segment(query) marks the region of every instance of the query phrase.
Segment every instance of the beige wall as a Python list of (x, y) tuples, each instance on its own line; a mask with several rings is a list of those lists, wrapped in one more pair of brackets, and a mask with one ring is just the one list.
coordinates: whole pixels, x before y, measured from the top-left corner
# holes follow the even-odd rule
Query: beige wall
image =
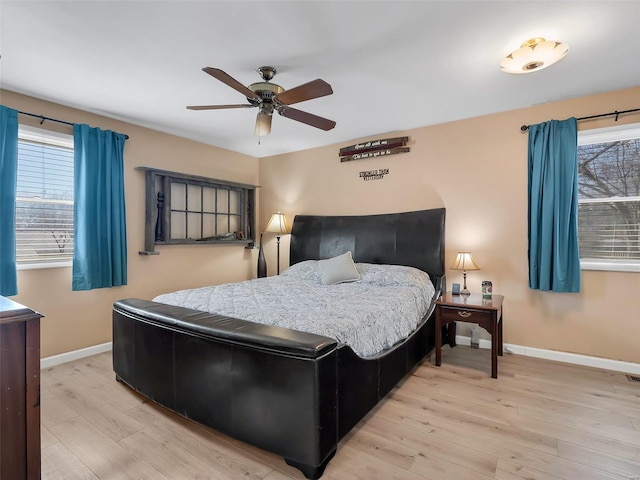
[[(495, 292), (505, 294), (505, 342), (519, 345), (584, 354), (640, 363), (640, 318), (634, 297), (640, 289), (640, 273), (583, 272), (583, 291), (575, 295), (532, 291), (528, 288), (526, 223), (527, 165), (527, 135), (520, 132), (520, 125), (639, 107), (640, 87), (631, 89), (401, 132), (379, 134), (333, 146), (266, 158), (261, 160), (118, 121), (9, 92), (1, 91), (1, 104), (30, 112), (126, 133), (125, 162), (129, 286), (85, 292), (71, 292), (71, 268), (18, 271), (19, 294), (13, 299), (42, 312), (42, 357), (111, 341), (111, 303), (125, 297), (151, 298), (158, 293), (183, 288), (241, 280), (254, 277), (257, 253), (237, 246), (159, 246), (160, 256), (139, 256), (137, 252), (143, 248), (144, 188), (143, 174), (133, 168), (142, 165), (241, 182), (261, 185), (258, 228), (263, 230), (271, 213), (281, 209), (292, 221), (294, 214), (360, 214), (398, 212), (443, 206), (447, 207), (447, 266), (458, 250), (470, 250), (483, 270), (469, 273), (468, 284), (472, 290), (479, 290), (481, 280), (492, 279)], [(363, 140), (399, 136), (409, 135), (411, 152), (390, 157), (339, 163), (338, 148)], [(363, 182), (357, 172), (387, 167), (391, 172), (382, 180)], [(270, 275), (275, 273), (275, 239), (265, 235), (265, 247)], [(613, 124), (609, 119), (579, 123), (580, 130)], [(282, 238), (282, 266), (288, 265), (288, 236)], [(459, 272), (447, 270), (449, 283), (463, 281)], [(638, 115), (621, 118), (620, 123), (639, 122)], [(42, 127), (59, 130), (67, 128), (47, 121)], [(19, 121), (37, 126), (37, 122), (21, 115)]]
[[(639, 107), (640, 87), (632, 89), (542, 105), (525, 109), (411, 130), (380, 134), (327, 147), (261, 159), (260, 168), (262, 229), (271, 212), (281, 210), (291, 221), (295, 214), (362, 214), (406, 211), (444, 206), (447, 210), (446, 265), (450, 266), (457, 251), (470, 250), (482, 270), (468, 273), (468, 288), (479, 292), (481, 280), (493, 280), (494, 292), (506, 295), (504, 334), (505, 342), (524, 346), (563, 351), (640, 363), (640, 315), (635, 296), (640, 290), (640, 273), (583, 271), (581, 294), (567, 294), (533, 291), (528, 288), (527, 245), (527, 135), (520, 132), (520, 126), (555, 119), (584, 116)], [(363, 140), (404, 136), (410, 136), (410, 152), (393, 156), (339, 163), (338, 148)], [(388, 167), (390, 173), (381, 180), (364, 182), (357, 172)], [(613, 119), (579, 122), (579, 130), (612, 125)], [(447, 270), (448, 282), (463, 282), (461, 273)], [(622, 117), (618, 123), (640, 122), (638, 114)], [(282, 265), (288, 264), (287, 251), (288, 239), (284, 236)], [(269, 252), (276, 247), (271, 239), (265, 248)]]
[[(44, 314), (41, 326), (41, 355), (45, 357), (111, 341), (111, 308), (113, 301), (128, 297), (151, 298), (159, 293), (189, 287), (243, 280), (255, 275), (257, 252), (238, 246), (200, 245), (194, 246), (160, 246), (158, 256), (139, 256), (138, 251), (144, 249), (144, 173), (133, 169), (137, 166), (148, 166), (250, 184), (258, 184), (258, 159), (81, 111), (42, 101), (2, 90), (0, 100), (3, 105), (24, 111), (128, 134), (130, 138), (125, 144), (125, 195), (127, 208), (128, 260), (128, 286), (80, 292), (71, 292), (71, 267), (18, 271), (18, 295), (11, 298)], [(41, 127), (71, 133), (71, 127), (46, 121)], [(38, 121), (20, 114), (19, 122), (39, 126)]]

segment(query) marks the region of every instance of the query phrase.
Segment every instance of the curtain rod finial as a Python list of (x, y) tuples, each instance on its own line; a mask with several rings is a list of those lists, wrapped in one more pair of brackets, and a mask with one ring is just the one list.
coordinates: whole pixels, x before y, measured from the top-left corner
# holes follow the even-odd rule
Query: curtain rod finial
[(529, 128), (529, 126), (527, 125), (522, 125), (520, 129), (522, 133), (523, 132), (526, 132)]

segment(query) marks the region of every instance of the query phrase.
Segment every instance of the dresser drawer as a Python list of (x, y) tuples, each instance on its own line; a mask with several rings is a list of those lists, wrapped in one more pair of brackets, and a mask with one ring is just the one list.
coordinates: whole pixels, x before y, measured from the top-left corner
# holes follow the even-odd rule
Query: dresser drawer
[(488, 322), (491, 322), (491, 312), (486, 310), (478, 310), (469, 308), (459, 307), (454, 308), (446, 306), (439, 306), (442, 323), (453, 321), (460, 321), (480, 324)]

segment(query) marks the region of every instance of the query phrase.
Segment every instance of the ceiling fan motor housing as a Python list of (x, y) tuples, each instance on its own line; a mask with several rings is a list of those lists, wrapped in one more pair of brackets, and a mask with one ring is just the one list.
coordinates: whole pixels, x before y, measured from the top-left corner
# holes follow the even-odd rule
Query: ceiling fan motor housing
[(272, 102), (274, 96), (285, 91), (285, 89), (279, 85), (273, 83), (265, 82), (257, 82), (248, 86), (249, 89), (254, 92), (261, 97), (261, 101), (254, 98), (247, 97), (247, 99), (251, 104), (255, 105), (259, 105), (263, 102)]

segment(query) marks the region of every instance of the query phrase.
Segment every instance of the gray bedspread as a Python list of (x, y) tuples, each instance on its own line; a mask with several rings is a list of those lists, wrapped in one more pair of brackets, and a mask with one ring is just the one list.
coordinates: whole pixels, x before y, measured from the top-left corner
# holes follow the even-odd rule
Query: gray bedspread
[(179, 291), (157, 296), (153, 301), (210, 312), (232, 317), (330, 337), (349, 345), (359, 356), (366, 357), (377, 354), (405, 338), (414, 330), (426, 313), (435, 292), (434, 287), (426, 273), (411, 267), (365, 264), (355, 264), (362, 277), (360, 281), (333, 285), (323, 285), (317, 261), (309, 260), (294, 265), (277, 276), (221, 285)]

